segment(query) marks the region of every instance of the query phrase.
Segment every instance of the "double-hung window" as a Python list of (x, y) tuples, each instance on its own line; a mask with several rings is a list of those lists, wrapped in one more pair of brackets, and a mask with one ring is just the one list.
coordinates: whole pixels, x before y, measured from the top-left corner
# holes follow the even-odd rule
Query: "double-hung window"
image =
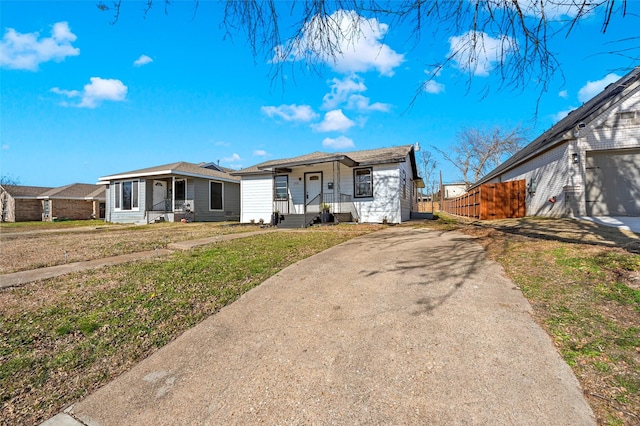
[(138, 210), (139, 206), (139, 181), (137, 180), (116, 182), (114, 186), (115, 198), (115, 210)]
[(361, 169), (354, 169), (354, 197), (373, 197), (373, 189), (372, 168), (365, 168)]
[(223, 183), (219, 182), (210, 181), (210, 210), (223, 210)]
[(274, 188), (275, 194), (275, 200), (287, 200), (288, 190), (288, 175), (276, 175), (275, 178), (275, 183)]

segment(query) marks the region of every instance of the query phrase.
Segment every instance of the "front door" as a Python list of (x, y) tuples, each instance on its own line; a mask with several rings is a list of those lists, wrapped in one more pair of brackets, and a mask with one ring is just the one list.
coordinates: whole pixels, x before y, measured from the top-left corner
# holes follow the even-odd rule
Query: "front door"
[(320, 212), (320, 204), (322, 201), (319, 196), (322, 191), (322, 172), (315, 172), (311, 173), (305, 173), (305, 212)]
[(165, 211), (167, 206), (165, 201), (167, 198), (167, 182), (159, 180), (154, 180), (153, 187), (153, 205), (152, 210), (157, 211)]

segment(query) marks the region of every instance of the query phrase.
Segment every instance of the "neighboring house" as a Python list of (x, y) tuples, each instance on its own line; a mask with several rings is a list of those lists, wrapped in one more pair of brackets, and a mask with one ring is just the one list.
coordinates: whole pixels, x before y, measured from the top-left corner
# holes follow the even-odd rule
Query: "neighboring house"
[(571, 113), (524, 148), (472, 186), (472, 188), (488, 182), (502, 182), (526, 179), (527, 194), (526, 199), (527, 216), (640, 216), (640, 67), (636, 67), (633, 71), (609, 86), (602, 92)]
[(417, 190), (424, 186), (417, 172), (414, 149), (413, 145), (340, 153), (329, 153), (317, 152), (292, 158), (268, 161), (231, 173), (241, 177), (241, 222), (245, 223), (262, 221), (270, 222), (274, 211), (284, 218), (283, 226), (303, 227), (319, 217), (321, 210), (326, 207), (341, 221), (347, 221), (399, 223), (410, 219), (412, 212), (417, 211)]
[(169, 164), (100, 177), (98, 184), (106, 184), (106, 218), (107, 222), (126, 223), (148, 223), (162, 221), (174, 222), (184, 219), (191, 221), (238, 221), (240, 217), (240, 189), (239, 178), (229, 174), (230, 170), (211, 163), (196, 164), (185, 162), (178, 162)]
[(444, 198), (445, 199), (455, 198), (466, 193), (467, 191), (467, 184), (463, 182), (464, 183), (447, 183), (443, 184)]
[(51, 221), (57, 218), (61, 218), (73, 220), (78, 220), (96, 218), (101, 219), (105, 219), (105, 186), (92, 184), (76, 183), (57, 188), (53, 188), (40, 194), (38, 197), (42, 204), (41, 211), (41, 221)]
[(42, 203), (38, 196), (53, 188), (47, 187), (28, 186), (14, 185), (0, 185), (0, 217), (3, 222), (42, 221)]

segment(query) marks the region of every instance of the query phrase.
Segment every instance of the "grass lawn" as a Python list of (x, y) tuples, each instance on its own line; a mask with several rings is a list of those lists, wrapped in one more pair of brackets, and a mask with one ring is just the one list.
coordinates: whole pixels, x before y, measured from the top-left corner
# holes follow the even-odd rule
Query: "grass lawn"
[(103, 220), (71, 220), (67, 221), (52, 222), (46, 221), (20, 222), (4, 222), (0, 223), (0, 232), (13, 232), (18, 231), (22, 232), (26, 231), (47, 230), (58, 230), (81, 227), (115, 226), (122, 226), (107, 223)]
[[(5, 232), (3, 227), (0, 242), (0, 273), (2, 274), (73, 262), (89, 260), (166, 247), (169, 243), (216, 236), (225, 234), (255, 231), (260, 229), (256, 226), (228, 226), (223, 223), (209, 223), (199, 222), (186, 224), (178, 223), (164, 223), (140, 226), (130, 225), (105, 225), (89, 228), (71, 226), (72, 222), (55, 222), (53, 228), (48, 228), (42, 232), (35, 232), (30, 228), (13, 228), (11, 232)], [(85, 223), (89, 221), (76, 221), (72, 223)], [(34, 222), (38, 223), (52, 223), (46, 222)]]
[(288, 265), (352, 238), (381, 228), (376, 226), (358, 225), (334, 227), (318, 230), (268, 233), (220, 243), (152, 260), (77, 273), (0, 291), (0, 419), (2, 424), (36, 424), (48, 418), (120, 374), (188, 329)]
[(599, 425), (640, 425), (640, 237), (635, 234), (568, 219), (532, 219), (478, 222), (463, 222), (446, 216), (427, 225), (447, 230), (456, 230), (476, 236), (485, 247), (490, 257), (500, 262), (509, 276), (521, 289), (533, 308), (536, 320), (549, 334), (562, 356), (574, 371), (597, 418)]

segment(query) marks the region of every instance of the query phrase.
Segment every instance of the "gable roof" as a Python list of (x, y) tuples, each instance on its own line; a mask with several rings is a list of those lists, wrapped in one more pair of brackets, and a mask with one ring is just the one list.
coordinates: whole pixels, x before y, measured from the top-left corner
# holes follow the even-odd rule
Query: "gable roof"
[(491, 180), (503, 173), (560, 144), (576, 137), (572, 135), (574, 130), (578, 130), (586, 125), (640, 86), (640, 67), (635, 67), (632, 71), (617, 81), (607, 86), (603, 91), (569, 114), (533, 141), (470, 187), (473, 188)]
[(332, 162), (337, 161), (350, 167), (364, 166), (389, 163), (404, 162), (407, 155), (411, 154), (410, 156), (414, 173), (414, 178), (418, 178), (413, 145), (405, 145), (395, 147), (337, 153), (328, 153), (316, 151), (312, 153), (290, 158), (268, 161), (231, 173), (238, 176), (256, 174), (263, 174), (274, 171), (277, 169), (285, 169), (291, 167)]
[(89, 199), (105, 200), (105, 189), (104, 185), (101, 185), (78, 183), (68, 185), (57, 188), (53, 188), (40, 194), (37, 198), (46, 199), (68, 199), (91, 200)]
[[(99, 178), (99, 182), (106, 183), (113, 180), (154, 176), (172, 175), (210, 179), (230, 182), (235, 183), (239, 183), (239, 178), (231, 175), (226, 170), (230, 170), (221, 167), (222, 171), (203, 167), (197, 164), (182, 161), (174, 163), (140, 169), (116, 174)], [(212, 163), (205, 163), (202, 165), (207, 165)]]
[(2, 188), (7, 192), (14, 198), (36, 198), (44, 192), (45, 192), (54, 188), (48, 187), (31, 186), (11, 185), (3, 185)]

